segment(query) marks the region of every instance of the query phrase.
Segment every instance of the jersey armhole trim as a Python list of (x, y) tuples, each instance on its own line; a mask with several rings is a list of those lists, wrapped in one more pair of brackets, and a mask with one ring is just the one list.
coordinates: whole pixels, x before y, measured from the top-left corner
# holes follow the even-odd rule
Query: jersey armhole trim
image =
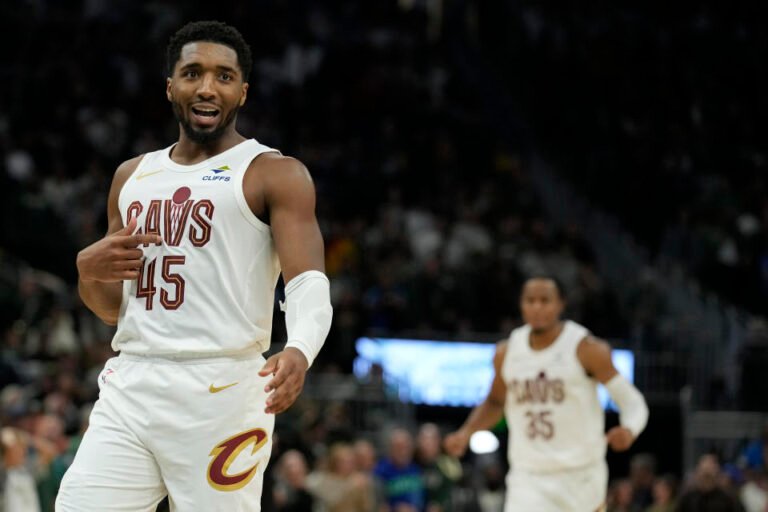
[(146, 167), (147, 162), (151, 160), (155, 152), (152, 152), (141, 155), (141, 159), (136, 167), (129, 177), (124, 182), (118, 195), (118, 208), (120, 216), (125, 227), (126, 219), (124, 216), (123, 203), (123, 198), (127, 187), (131, 186), (135, 180), (134, 177)]
[(253, 155), (252, 158), (245, 160), (234, 176), (234, 192), (237, 203), (241, 213), (247, 222), (257, 229), (267, 233), (271, 233), (271, 227), (255, 215), (247, 203), (244, 193), (243, 186), (245, 174), (253, 160), (263, 153), (270, 152), (281, 154), (279, 151), (271, 148), (267, 148)]

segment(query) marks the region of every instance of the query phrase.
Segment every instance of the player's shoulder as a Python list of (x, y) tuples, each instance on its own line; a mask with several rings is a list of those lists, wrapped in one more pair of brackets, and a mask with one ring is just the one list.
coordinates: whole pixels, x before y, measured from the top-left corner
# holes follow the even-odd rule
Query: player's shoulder
[(610, 359), (611, 351), (611, 346), (607, 341), (588, 333), (579, 343), (577, 350), (578, 357), (583, 361), (598, 358), (606, 358)]
[(265, 191), (269, 195), (283, 191), (294, 193), (304, 190), (309, 192), (314, 191), (314, 184), (307, 168), (301, 161), (293, 157), (285, 156), (275, 152), (268, 152), (260, 155), (251, 162), (248, 171), (250, 173), (262, 182)]
[(120, 164), (118, 166), (115, 172), (115, 178), (118, 179), (122, 178), (124, 180), (131, 176), (135, 171), (138, 167), (145, 155), (141, 154), (134, 157), (124, 161)]
[(506, 356), (507, 351), (509, 344), (509, 340), (510, 339), (507, 338), (497, 341), (495, 349), (494, 358), (494, 363), (498, 366), (500, 366)]
[(249, 168), (263, 174), (277, 177), (308, 176), (309, 172), (305, 165), (298, 159), (290, 156), (286, 156), (274, 151), (269, 151), (261, 154), (252, 161)]
[(580, 343), (581, 345), (593, 350), (611, 350), (611, 346), (609, 342), (601, 338), (597, 337), (590, 333), (587, 333), (582, 339)]
[(111, 193), (116, 198), (124, 185), (137, 169), (145, 155), (143, 153), (121, 163), (117, 168), (113, 176)]

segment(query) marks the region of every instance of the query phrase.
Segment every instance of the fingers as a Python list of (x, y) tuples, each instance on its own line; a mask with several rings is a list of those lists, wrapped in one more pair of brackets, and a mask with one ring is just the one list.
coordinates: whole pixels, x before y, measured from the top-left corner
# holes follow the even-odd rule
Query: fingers
[(157, 234), (143, 234), (139, 233), (135, 234), (137, 223), (136, 217), (132, 217), (126, 226), (111, 235), (112, 237), (116, 237), (121, 241), (118, 243), (127, 248), (133, 248), (142, 245), (154, 244), (159, 245), (162, 243), (162, 237)]
[(614, 451), (625, 451), (631, 446), (634, 440), (630, 431), (621, 427), (614, 427), (607, 432), (606, 436), (606, 441)]
[(116, 252), (116, 256), (120, 259), (125, 260), (140, 260), (144, 257), (143, 251), (137, 248), (131, 249), (120, 249), (119, 252)]
[(126, 225), (121, 229), (114, 234), (116, 235), (132, 235), (135, 230), (137, 223), (137, 217), (132, 217), (129, 221), (127, 225)]
[[(292, 405), (295, 400), (298, 396), (303, 386), (304, 377), (303, 373), (294, 372), (282, 377), (280, 385), (275, 385), (271, 382), (267, 387), (273, 390), (266, 401), (267, 406), (265, 410), (266, 413), (275, 414), (282, 412)], [(287, 374), (288, 370), (282, 370)]]
[[(273, 355), (267, 360), (265, 364), (262, 368), (258, 373), (260, 376), (265, 377), (271, 374), (275, 374), (278, 359), (277, 355)], [(265, 391), (269, 391), (266, 388)]]
[(123, 246), (127, 248), (132, 248), (136, 247), (140, 245), (148, 245), (153, 244), (158, 245), (162, 244), (162, 238), (160, 235), (152, 234), (135, 234), (133, 235), (127, 236), (121, 241)]
[(458, 434), (449, 434), (446, 438), (444, 442), (444, 447), (447, 453), (452, 456), (459, 457), (463, 456), (466, 450), (466, 440)]
[[(117, 259), (109, 263), (105, 266), (104, 271), (98, 279), (105, 282), (113, 282), (127, 280), (133, 280), (138, 278), (141, 270), (144, 265), (145, 261), (143, 257), (139, 256), (138, 258), (126, 259)], [(141, 251), (136, 250), (140, 256)]]
[(114, 270), (118, 271), (131, 270), (136, 270), (140, 269), (143, 265), (144, 261), (143, 259), (134, 259), (130, 260), (123, 260), (114, 262), (113, 266)]
[(291, 406), (301, 391), (303, 387), (305, 372), (300, 370), (289, 358), (281, 358), (279, 353), (270, 358), (259, 373), (262, 376), (267, 376), (274, 373), (274, 377), (265, 385), (265, 392), (272, 394), (267, 398), (265, 412), (271, 414), (276, 414), (282, 412)]
[(128, 270), (117, 273), (116, 280), (134, 280), (138, 279), (139, 275), (139, 270)]
[(274, 390), (267, 400), (266, 405), (265, 412), (269, 414), (277, 414), (283, 412), (291, 406), (298, 396), (303, 386), (303, 374), (295, 375), (286, 380), (284, 384)]
[(454, 445), (449, 447), (448, 452), (451, 455), (455, 457), (461, 457), (465, 454), (466, 450), (466, 446)]
[(289, 371), (284, 368), (277, 368), (277, 372), (274, 372), (274, 376), (268, 383), (265, 388), (265, 392), (270, 392), (275, 389), (276, 389), (284, 384), (290, 375)]

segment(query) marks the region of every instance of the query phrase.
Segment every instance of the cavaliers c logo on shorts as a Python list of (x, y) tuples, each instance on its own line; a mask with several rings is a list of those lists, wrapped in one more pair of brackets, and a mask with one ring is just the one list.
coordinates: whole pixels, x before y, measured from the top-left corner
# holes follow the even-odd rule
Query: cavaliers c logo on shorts
[(267, 432), (259, 427), (235, 435), (216, 445), (209, 454), (213, 458), (209, 464), (207, 472), (208, 483), (214, 488), (220, 491), (235, 491), (247, 485), (256, 473), (258, 468), (258, 463), (243, 471), (233, 474), (228, 473), (229, 467), (246, 447), (253, 444), (253, 448), (251, 454), (255, 454), (267, 441)]

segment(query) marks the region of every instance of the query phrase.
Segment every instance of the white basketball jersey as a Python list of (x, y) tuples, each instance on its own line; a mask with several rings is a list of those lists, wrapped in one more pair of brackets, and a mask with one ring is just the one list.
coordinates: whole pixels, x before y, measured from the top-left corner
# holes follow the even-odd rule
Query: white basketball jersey
[(253, 140), (247, 140), (205, 161), (191, 165), (178, 165), (169, 156), (172, 147), (146, 154), (120, 192), (118, 205), (124, 224), (134, 217), (138, 220), (137, 233), (160, 234), (163, 244), (143, 246), (145, 261), (138, 280), (125, 281), (117, 331), (112, 342), (113, 349), (132, 354), (194, 356), (233, 354), (254, 349), (264, 352), (269, 348), (275, 288), (280, 271), (280, 266), (269, 227), (252, 213), (243, 194), (243, 177), (251, 161), (261, 153), (276, 151)]
[(537, 472), (548, 472), (581, 467), (604, 459), (606, 447), (604, 437), (604, 415), (597, 396), (597, 381), (589, 377), (577, 357), (577, 346), (590, 333), (586, 328), (572, 321), (566, 321), (560, 334), (553, 344), (545, 349), (536, 351), (531, 348), (529, 339), (531, 331), (530, 325), (525, 325), (512, 331), (502, 366), (502, 377), (507, 387), (505, 413), (509, 429), (509, 444), (508, 453), (512, 467)]

